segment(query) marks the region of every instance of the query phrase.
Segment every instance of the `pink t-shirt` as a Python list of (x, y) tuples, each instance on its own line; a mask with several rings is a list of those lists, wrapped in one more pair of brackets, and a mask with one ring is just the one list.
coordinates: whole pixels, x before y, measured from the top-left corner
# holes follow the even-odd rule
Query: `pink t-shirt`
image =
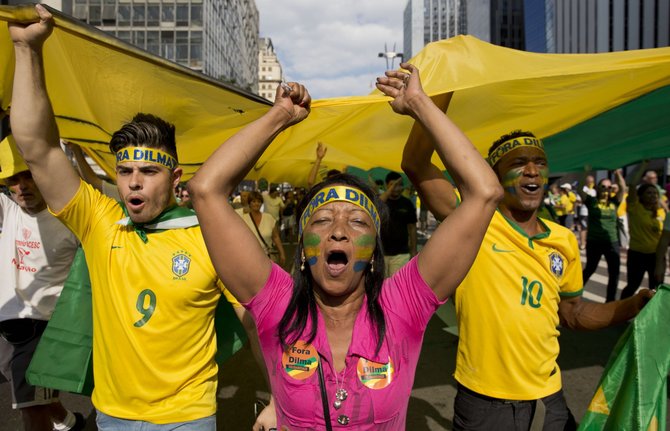
[[(255, 319), (263, 352), (270, 377), (277, 412), (278, 428), (285, 426), (292, 431), (325, 429), (318, 374), (316, 364), (321, 360), (333, 429), (382, 430), (396, 430), (405, 428), (407, 409), (425, 329), (433, 313), (444, 301), (440, 301), (419, 274), (416, 257), (384, 282), (380, 300), (386, 321), (386, 338), (381, 348), (376, 355), (376, 331), (369, 318), (365, 299), (356, 320), (351, 343), (345, 362), (344, 376), (338, 372), (336, 381), (331, 352), (322, 315), (319, 310), (316, 337), (308, 346), (297, 342), (284, 352), (279, 341), (277, 329), (291, 296), (293, 285), (291, 276), (275, 264), (265, 286), (249, 303), (245, 304)], [(341, 387), (349, 393), (339, 409), (333, 407), (336, 390)], [(308, 320), (307, 327), (299, 340), (306, 341), (312, 324)], [(347, 425), (340, 425), (337, 419), (346, 416), (349, 421)]]

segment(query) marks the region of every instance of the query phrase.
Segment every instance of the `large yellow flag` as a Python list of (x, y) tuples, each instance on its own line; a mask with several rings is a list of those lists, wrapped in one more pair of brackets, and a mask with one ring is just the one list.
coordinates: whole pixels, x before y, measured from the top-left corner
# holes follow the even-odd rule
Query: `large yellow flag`
[[(545, 140), (552, 170), (579, 170), (585, 165), (611, 169), (645, 158), (670, 157), (670, 125), (666, 115), (670, 108), (670, 48), (663, 48), (599, 54), (535, 54), (495, 46), (466, 35), (427, 45), (412, 61), (419, 69), (427, 94), (437, 97), (454, 91), (448, 114), (484, 155), (495, 138), (514, 129), (530, 130)], [(67, 16), (56, 13), (56, 29), (44, 47), (47, 84), (62, 137), (83, 144), (108, 173), (113, 173), (114, 160), (105, 147), (111, 133), (137, 112), (151, 112), (172, 122), (177, 126), (178, 154), (188, 179), (213, 150), (229, 136), (267, 111), (269, 105), (260, 98), (146, 53)], [(375, 167), (399, 170), (402, 150), (413, 120), (393, 113), (386, 97), (375, 91), (367, 96), (315, 100), (309, 118), (278, 137), (250, 173), (250, 177), (304, 184), (312, 164), (317, 140), (325, 142), (329, 149), (324, 164), (329, 168), (355, 167), (365, 170)], [(5, 113), (10, 106), (13, 65), (12, 48), (4, 21), (0, 23), (0, 107)], [(0, 9), (0, 21), (16, 20), (33, 12), (2, 5)]]

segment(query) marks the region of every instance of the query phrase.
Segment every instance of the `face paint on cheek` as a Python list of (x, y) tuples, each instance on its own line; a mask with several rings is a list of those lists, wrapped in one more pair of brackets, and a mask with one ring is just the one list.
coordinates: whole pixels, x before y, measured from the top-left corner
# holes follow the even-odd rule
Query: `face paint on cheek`
[(542, 179), (543, 186), (544, 190), (547, 190), (548, 186), (549, 169), (548, 167), (539, 170), (540, 176)]
[(356, 273), (364, 270), (370, 261), (375, 249), (376, 243), (376, 235), (365, 234), (354, 240), (355, 249), (354, 254), (355, 263), (353, 268)]
[(511, 169), (504, 175), (502, 179), (501, 184), (505, 190), (512, 194), (517, 194), (516, 188), (518, 185), (523, 174), (523, 168), (516, 169)]
[(311, 233), (304, 233), (303, 243), (304, 251), (306, 259), (309, 265), (312, 266), (316, 264), (321, 253), (320, 248), (320, 238), (318, 235)]

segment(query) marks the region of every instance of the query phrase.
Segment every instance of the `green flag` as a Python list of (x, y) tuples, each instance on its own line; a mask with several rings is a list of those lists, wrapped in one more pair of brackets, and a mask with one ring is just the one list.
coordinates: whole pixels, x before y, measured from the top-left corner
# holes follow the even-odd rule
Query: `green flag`
[(667, 409), (667, 380), (670, 369), (670, 285), (661, 285), (652, 299), (643, 309), (619, 340), (609, 360), (595, 394), (580, 425), (579, 430), (639, 430), (646, 431), (665, 430)]

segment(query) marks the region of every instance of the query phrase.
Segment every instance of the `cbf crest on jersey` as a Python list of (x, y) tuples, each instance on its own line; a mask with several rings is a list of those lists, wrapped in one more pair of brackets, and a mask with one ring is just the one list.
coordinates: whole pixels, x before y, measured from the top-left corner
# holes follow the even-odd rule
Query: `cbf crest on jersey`
[(175, 276), (175, 279), (184, 279), (184, 276), (189, 272), (191, 260), (190, 254), (183, 250), (177, 252), (173, 254), (172, 261), (172, 271)]
[(565, 263), (564, 259), (560, 254), (556, 252), (552, 252), (549, 256), (550, 265), (550, 269), (553, 274), (558, 278), (562, 277), (564, 270)]

